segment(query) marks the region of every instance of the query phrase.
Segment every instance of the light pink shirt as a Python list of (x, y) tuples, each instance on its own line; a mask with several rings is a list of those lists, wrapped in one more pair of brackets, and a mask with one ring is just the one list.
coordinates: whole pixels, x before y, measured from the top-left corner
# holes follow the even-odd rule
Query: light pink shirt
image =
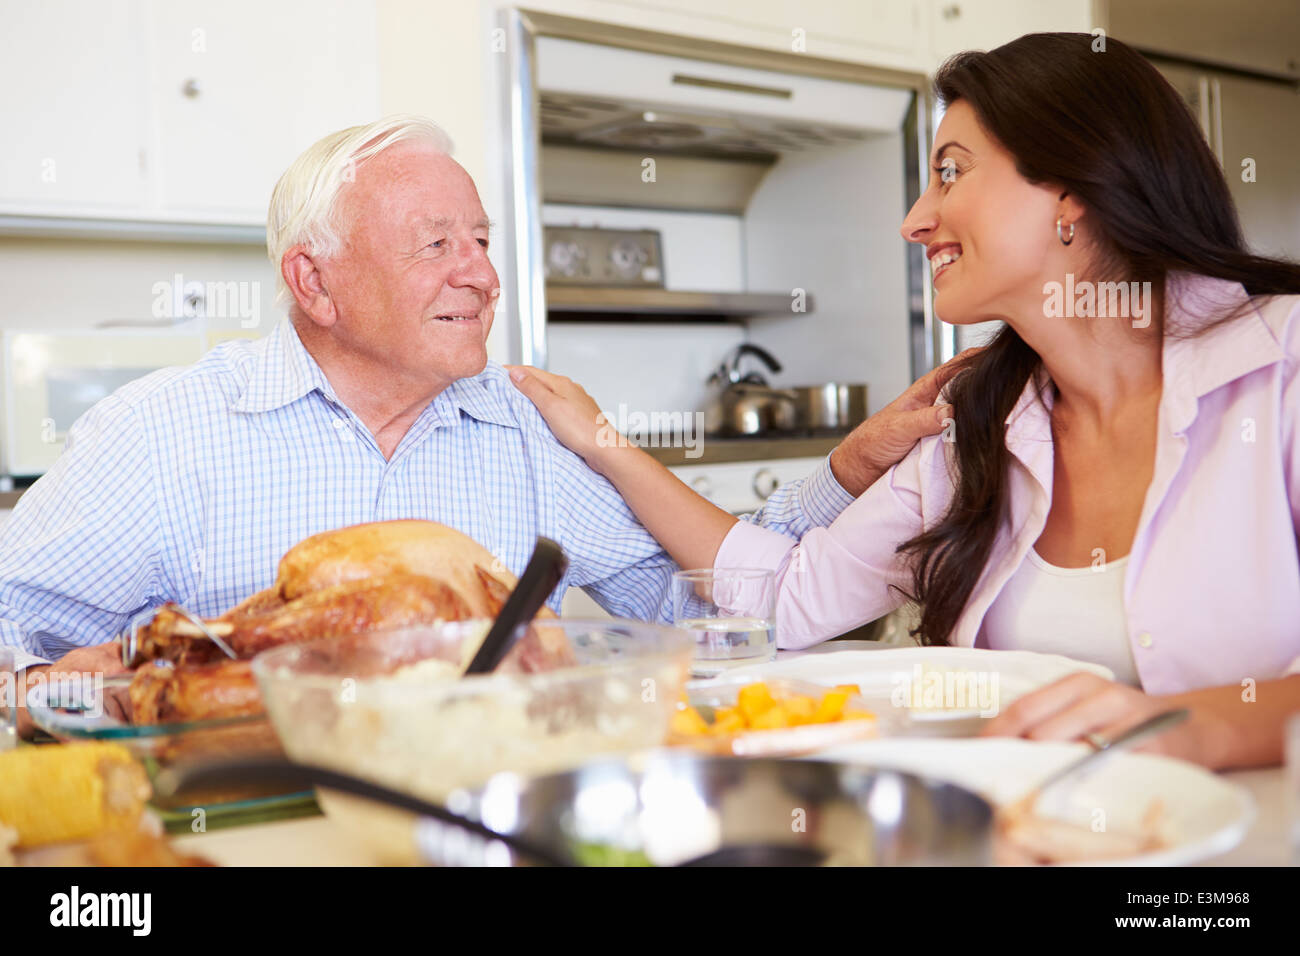
[[(1164, 337), (1163, 382), (1154, 470), (1127, 564), (1123, 590), (1128, 636), (1144, 690), (1166, 693), (1300, 672), (1300, 436), (1300, 296), (1281, 297), (1195, 338)], [(911, 574), (895, 553), (896, 546), (942, 519), (954, 492), (948, 461), (951, 444), (936, 436), (925, 439), (827, 527), (810, 531), (801, 541), (743, 522), (732, 528), (720, 548), (715, 567), (770, 567), (778, 573), (777, 627), (780, 647), (805, 647), (885, 615), (906, 600), (892, 585), (911, 591)], [(1012, 456), (1009, 480), (1010, 519), (999, 531), (991, 556), (950, 639), (957, 646), (989, 646), (983, 626), (988, 609), (1041, 534), (1050, 508), (1054, 461), (1050, 419), (1051, 387), (1038, 400), (1032, 380), (1007, 419), (1006, 442)], [(1246, 297), (1240, 284), (1183, 274), (1170, 278), (1168, 314), (1173, 323), (1194, 322)]]

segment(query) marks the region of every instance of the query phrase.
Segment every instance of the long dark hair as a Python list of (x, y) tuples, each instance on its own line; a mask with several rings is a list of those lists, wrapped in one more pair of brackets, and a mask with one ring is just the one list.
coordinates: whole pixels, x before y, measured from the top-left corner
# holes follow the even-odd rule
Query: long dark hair
[[(1090, 34), (1051, 33), (1027, 35), (991, 51), (958, 53), (943, 64), (934, 81), (936, 96), (946, 105), (962, 99), (972, 107), (984, 131), (1012, 155), (1020, 175), (1032, 183), (1057, 185), (1083, 202), (1087, 227), (1100, 253), (1094, 267), (1124, 281), (1150, 281), (1157, 290), (1171, 271), (1184, 271), (1240, 282), (1251, 296), (1300, 293), (1300, 264), (1254, 255), (1247, 248), (1224, 176), (1189, 108), (1153, 66), (1127, 45), (1106, 37), (1104, 51), (1094, 51)], [(1041, 363), (1039, 356), (1007, 325), (950, 383), (949, 399), (955, 411), (955, 494), (949, 510), (939, 522), (897, 549), (912, 565), (914, 599), (922, 603), (921, 623), (913, 633), (925, 644), (946, 644), (991, 556), (999, 526), (1007, 519), (1009, 453), (1005, 444), (1005, 421)], [(1202, 328), (1238, 317), (1234, 314), (1210, 319)]]

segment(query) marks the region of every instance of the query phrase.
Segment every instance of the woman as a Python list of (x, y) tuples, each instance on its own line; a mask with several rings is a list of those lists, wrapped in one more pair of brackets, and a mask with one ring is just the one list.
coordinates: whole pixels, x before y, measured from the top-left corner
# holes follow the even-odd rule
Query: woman
[(1078, 674), (1020, 699), (991, 721), (985, 732), (1064, 740), (1111, 733), (1171, 706), (1190, 707), (1193, 716), (1151, 747), (1219, 768), (1276, 763), (1281, 759), (1284, 715), (1300, 708), (1300, 436), (1300, 264), (1252, 256), (1246, 248), (1224, 177), (1185, 104), (1143, 57), (1113, 39), (1098, 53), (1087, 34), (1029, 35), (990, 52), (960, 54), (939, 71), (935, 89), (948, 108), (936, 136), (930, 183), (901, 226), (904, 239), (925, 245), (932, 266), (936, 313), (957, 325), (1000, 319), (1006, 326), (947, 386), (955, 424), (949, 435), (927, 438), (828, 527), (799, 542), (740, 523), (704, 502), (634, 449), (620, 448), (595, 426), (596, 407), (572, 383), (529, 369), (515, 375), (559, 436), (614, 482), (648, 528), (684, 567), (768, 566), (779, 571), (778, 625), (788, 648), (825, 639), (915, 598), (923, 607), (918, 633), (924, 643), (1051, 651), (1109, 665), (1116, 682)]

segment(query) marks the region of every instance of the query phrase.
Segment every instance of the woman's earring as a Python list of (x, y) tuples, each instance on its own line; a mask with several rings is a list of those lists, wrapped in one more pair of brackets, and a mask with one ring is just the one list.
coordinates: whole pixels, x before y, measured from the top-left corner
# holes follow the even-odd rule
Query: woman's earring
[(1073, 223), (1069, 224), (1068, 238), (1062, 229), (1062, 221), (1063, 217), (1059, 217), (1056, 223), (1056, 229), (1058, 237), (1062, 244), (1068, 246), (1073, 240), (1075, 232), (1075, 227)]

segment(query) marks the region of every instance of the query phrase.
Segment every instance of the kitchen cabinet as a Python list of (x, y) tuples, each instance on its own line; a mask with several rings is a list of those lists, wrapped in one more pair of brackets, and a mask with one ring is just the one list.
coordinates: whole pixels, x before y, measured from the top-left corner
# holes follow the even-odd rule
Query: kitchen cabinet
[(1291, 80), (1300, 79), (1300, 21), (1295, 0), (1251, 0), (1250, 4), (1234, 5), (1215, 0), (1125, 0), (1109, 3), (1109, 33), (1149, 54), (1173, 56), (1211, 66), (1220, 66)]
[(267, 3), (256, 0), (169, 0), (155, 5), (151, 17), (155, 43), (156, 102), (159, 122), (157, 200), (171, 215), (262, 222), (274, 183), (293, 159), (320, 136), (346, 126), (372, 121), (379, 114), (373, 4), (353, 0), (319, 0)]
[[(589, 0), (583, 5), (590, 13), (629, 25), (734, 44), (764, 47), (886, 67), (931, 73), (952, 53), (970, 49), (990, 49), (1026, 33), (1048, 31), (1090, 31), (1099, 18), (1096, 0), (810, 0), (626, 0)], [(528, 6), (583, 16), (571, 0), (540, 0)]]
[(760, 44), (792, 52), (893, 66), (913, 66), (924, 47), (923, 18), (920, 0), (857, 0), (851, 3), (835, 0), (722, 0), (627, 0), (627, 5), (655, 11), (671, 11), (687, 15), (696, 23), (692, 35), (729, 43), (757, 44), (751, 33), (768, 33), (767, 41)]
[(1044, 32), (1090, 32), (1094, 25), (1094, 3), (1090, 0), (927, 0), (929, 19), (929, 50), (931, 59), (926, 72), (934, 72), (949, 55), (966, 50), (989, 50), (1027, 33)]
[(0, 8), (0, 111), (6, 130), (4, 149), (0, 149), (0, 209), (10, 213), (120, 215), (143, 208), (148, 198), (148, 76), (144, 64), (143, 10), (137, 0), (106, 0), (89, 8), (77, 0), (49, 0), (43, 3), (3, 0)]
[(247, 226), (246, 239), (260, 241), (272, 186), (289, 162), (311, 142), (330, 131), (378, 116), (378, 70), (374, 4), (365, 0), (282, 0), (271, 5), (253, 0), (114, 0), (93, 4), (63, 0), (40, 4), (1, 0), (6, 27), (0, 61), (0, 109), (11, 129), (22, 131), (0, 158), (5, 175), (0, 190), (0, 225), (10, 227), (18, 216), (45, 233), (60, 219)]

